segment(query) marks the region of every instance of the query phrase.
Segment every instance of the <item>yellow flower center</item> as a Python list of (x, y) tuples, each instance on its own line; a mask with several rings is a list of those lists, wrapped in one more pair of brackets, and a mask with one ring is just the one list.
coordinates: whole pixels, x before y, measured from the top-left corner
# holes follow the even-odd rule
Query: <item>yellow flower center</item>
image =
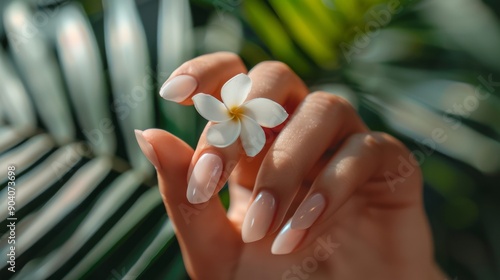
[(244, 112), (243, 108), (237, 106), (229, 109), (229, 113), (232, 119), (235, 120), (240, 120), (240, 119)]

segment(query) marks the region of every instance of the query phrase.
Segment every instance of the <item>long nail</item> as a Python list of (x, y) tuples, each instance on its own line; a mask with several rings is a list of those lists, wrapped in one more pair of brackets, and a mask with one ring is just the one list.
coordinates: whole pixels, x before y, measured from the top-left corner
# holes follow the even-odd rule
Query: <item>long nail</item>
[(307, 230), (297, 230), (291, 228), (291, 220), (289, 220), (278, 234), (273, 243), (271, 249), (272, 254), (279, 255), (288, 254), (294, 250), (303, 238)]
[(169, 81), (164, 83), (160, 89), (160, 93), (161, 97), (167, 100), (175, 102), (181, 102), (188, 98), (198, 86), (196, 79), (191, 76), (187, 75), (180, 75), (175, 77)]
[(152, 145), (145, 139), (143, 135), (143, 131), (139, 130), (135, 129), (137, 130), (134, 130), (137, 142), (138, 142), (139, 146), (146, 157), (157, 169), (161, 167), (155, 151)]
[(212, 197), (221, 175), (223, 167), (222, 159), (215, 154), (207, 153), (201, 156), (194, 167), (188, 183), (187, 194), (187, 198), (190, 203), (195, 204), (203, 203), (207, 201)]
[(265, 236), (268, 231), (274, 216), (276, 208), (275, 198), (268, 192), (262, 190), (258, 195), (253, 202), (249, 208), (245, 217), (242, 227), (242, 238), (245, 243), (253, 242), (261, 239)]
[(312, 225), (317, 219), (323, 211), (326, 205), (325, 197), (320, 193), (316, 193), (306, 198), (298, 208), (293, 216), (291, 220), (292, 220), (291, 225), (292, 229), (306, 229), (312, 226)]

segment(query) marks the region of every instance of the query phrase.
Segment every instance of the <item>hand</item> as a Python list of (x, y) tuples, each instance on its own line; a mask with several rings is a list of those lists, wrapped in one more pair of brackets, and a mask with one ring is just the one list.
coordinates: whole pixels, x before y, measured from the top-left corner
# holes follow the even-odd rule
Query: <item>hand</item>
[[(445, 279), (434, 262), (430, 229), (423, 209), (422, 192), (422, 176), (417, 166), (412, 165), (409, 151), (396, 139), (386, 134), (370, 131), (347, 101), (332, 94), (321, 92), (310, 93), (303, 82), (285, 65), (279, 62), (263, 62), (251, 69), (248, 74), (254, 83), (248, 99), (263, 97), (271, 99), (283, 106), (291, 116), (285, 126), (266, 130), (267, 141), (264, 149), (254, 158), (247, 157), (238, 141), (226, 148), (217, 148), (207, 144), (206, 134), (209, 123), (202, 134), (195, 151), (182, 141), (168, 132), (152, 129), (137, 133), (141, 148), (157, 169), (160, 190), (169, 216), (174, 224), (188, 273), (194, 279), (441, 279)], [(191, 96), (199, 92), (211, 94), (220, 100), (220, 88), (229, 79), (239, 73), (248, 72), (237, 55), (227, 53), (216, 53), (198, 57), (185, 63), (174, 72), (162, 90), (163, 97), (192, 106)], [(216, 194), (229, 179), (230, 207), (227, 213)], [(401, 176), (400, 170), (410, 171)], [(194, 205), (188, 201), (203, 202)]]

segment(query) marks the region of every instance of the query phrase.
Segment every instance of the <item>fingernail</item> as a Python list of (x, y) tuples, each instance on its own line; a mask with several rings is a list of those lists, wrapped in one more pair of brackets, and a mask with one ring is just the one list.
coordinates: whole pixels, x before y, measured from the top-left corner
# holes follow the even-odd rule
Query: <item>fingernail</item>
[(160, 89), (160, 93), (161, 97), (167, 100), (175, 102), (181, 102), (188, 98), (198, 86), (197, 81), (192, 76), (186, 75), (179, 75), (169, 81), (164, 83)]
[(262, 190), (258, 195), (250, 206), (245, 217), (242, 227), (242, 238), (245, 243), (253, 242), (261, 239), (265, 236), (268, 231), (274, 216), (276, 205), (274, 197), (268, 192)]
[(222, 161), (220, 157), (214, 154), (208, 153), (204, 153), (199, 159), (194, 167), (188, 183), (187, 194), (187, 198), (190, 203), (195, 204), (203, 203), (209, 200), (212, 196), (214, 192), (221, 175), (223, 167)]
[(296, 211), (291, 220), (292, 220), (291, 225), (292, 229), (306, 229), (312, 226), (312, 225), (317, 219), (324, 209), (326, 205), (325, 199), (323, 195), (319, 193), (310, 196), (303, 201)]
[(272, 254), (279, 255), (288, 254), (294, 250), (300, 242), (304, 236), (306, 232), (306, 230), (291, 229), (291, 220), (289, 220), (281, 230), (278, 235), (275, 239), (272, 245), (271, 250)]
[(143, 135), (143, 131), (139, 130), (135, 129), (137, 130), (134, 130), (137, 142), (138, 142), (139, 146), (146, 157), (156, 168), (160, 168), (160, 164), (155, 151), (154, 150), (153, 146), (145, 139)]

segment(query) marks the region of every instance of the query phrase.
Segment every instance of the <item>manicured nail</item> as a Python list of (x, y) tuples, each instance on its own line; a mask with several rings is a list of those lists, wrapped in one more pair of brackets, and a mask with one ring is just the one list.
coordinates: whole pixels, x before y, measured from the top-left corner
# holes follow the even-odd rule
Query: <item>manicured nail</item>
[(181, 102), (188, 98), (198, 86), (197, 81), (192, 76), (186, 75), (179, 75), (169, 81), (164, 83), (160, 89), (160, 93), (161, 97), (167, 100), (175, 102)]
[(291, 228), (291, 220), (289, 220), (281, 230), (278, 235), (275, 239), (272, 245), (271, 250), (272, 254), (279, 255), (288, 254), (292, 252), (297, 246), (300, 242), (304, 236), (307, 230), (297, 230)]
[(316, 193), (306, 198), (298, 208), (292, 218), (291, 225), (292, 229), (306, 229), (312, 226), (312, 225), (317, 219), (320, 215), (326, 206), (326, 202), (324, 197), (321, 193)]
[(145, 139), (143, 135), (143, 131), (139, 130), (135, 129), (137, 130), (134, 130), (137, 141), (139, 145), (139, 146), (146, 157), (155, 167), (156, 168), (160, 168), (160, 164), (155, 151), (154, 150), (153, 146)]
[(262, 190), (258, 195), (250, 206), (245, 217), (242, 227), (242, 238), (245, 243), (253, 242), (261, 239), (265, 236), (268, 231), (272, 221), (275, 213), (276, 205), (274, 197), (268, 192)]
[(195, 204), (203, 203), (209, 200), (212, 196), (222, 173), (223, 165), (221, 158), (215, 154), (207, 153), (201, 156), (194, 167), (188, 183), (187, 194), (187, 198), (190, 203)]

